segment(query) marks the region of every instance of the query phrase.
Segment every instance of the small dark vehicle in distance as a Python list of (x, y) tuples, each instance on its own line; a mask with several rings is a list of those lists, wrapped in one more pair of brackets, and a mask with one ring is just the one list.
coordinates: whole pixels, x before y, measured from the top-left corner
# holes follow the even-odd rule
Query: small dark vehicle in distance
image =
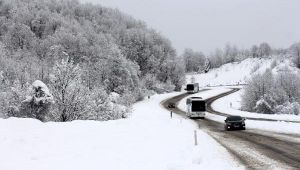
[(243, 118), (240, 116), (228, 116), (225, 121), (225, 127), (224, 125), (225, 130), (226, 130), (229, 131), (227, 130), (239, 129), (244, 130), (246, 129), (245, 122), (245, 118)]
[(168, 106), (168, 108), (175, 108), (175, 103), (169, 103)]

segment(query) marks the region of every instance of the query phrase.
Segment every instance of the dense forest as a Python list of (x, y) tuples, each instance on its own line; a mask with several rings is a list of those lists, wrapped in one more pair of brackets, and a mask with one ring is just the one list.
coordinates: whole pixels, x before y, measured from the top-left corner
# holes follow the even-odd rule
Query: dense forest
[[(154, 30), (147, 27), (146, 24), (122, 13), (118, 10), (90, 4), (82, 4), (74, 0), (0, 0), (0, 110), (5, 116), (32, 117), (44, 121), (69, 121), (77, 119), (109, 120), (122, 118), (127, 116), (128, 110), (133, 103), (152, 93), (162, 93), (180, 89), (184, 81), (184, 63), (180, 62), (170, 41)], [(44, 97), (41, 101), (40, 97)]]

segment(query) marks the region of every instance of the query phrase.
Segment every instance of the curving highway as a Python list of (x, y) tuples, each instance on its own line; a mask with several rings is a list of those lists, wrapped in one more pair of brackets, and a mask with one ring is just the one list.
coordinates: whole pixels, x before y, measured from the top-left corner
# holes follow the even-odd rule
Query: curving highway
[[(300, 135), (292, 134), (285, 134), (254, 129), (248, 129), (244, 131), (225, 131), (223, 123), (216, 122), (212, 120), (204, 119), (193, 119), (198, 124), (199, 128), (207, 133), (229, 151), (235, 160), (239, 162), (247, 168), (245, 169), (262, 169), (266, 170), (271, 169), (300, 169)], [(191, 94), (184, 93), (161, 102), (163, 107), (174, 112), (181, 116), (185, 117), (185, 112), (181, 110), (177, 107), (179, 101)], [(206, 100), (208, 105), (206, 110), (211, 113), (223, 116), (227, 116), (227, 114), (215, 111), (211, 106), (214, 101), (220, 98), (235, 92), (240, 89), (232, 89), (231, 91), (217, 95)], [(168, 108), (168, 103), (175, 103), (176, 107), (172, 109)], [(260, 121), (275, 121), (271, 119), (270, 120), (260, 119)], [(207, 88), (201, 91), (209, 90)]]

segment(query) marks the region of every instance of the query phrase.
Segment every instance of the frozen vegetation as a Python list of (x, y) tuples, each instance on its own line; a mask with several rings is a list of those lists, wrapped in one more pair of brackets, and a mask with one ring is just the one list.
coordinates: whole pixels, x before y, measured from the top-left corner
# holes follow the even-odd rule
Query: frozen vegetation
[[(286, 121), (299, 121), (300, 123), (300, 117), (299, 115), (285, 114), (265, 114), (257, 113), (253, 112), (241, 111), (241, 97), (243, 93), (243, 90), (242, 90), (220, 99), (219, 99), (212, 104), (212, 108), (220, 112), (225, 113), (231, 115), (239, 115), (243, 117), (262, 118), (277, 120), (279, 121), (274, 121), (270, 122), (268, 121), (264, 121), (246, 120), (246, 125), (248, 129), (258, 129), (283, 133), (291, 133), (300, 134), (300, 125), (299, 123), (295, 123), (285, 122)], [(211, 114), (207, 114), (207, 118), (223, 123), (225, 119), (225, 117), (215, 115)], [(229, 87), (221, 87), (225, 89)], [(216, 88), (214, 91), (219, 88)]]
[[(117, 119), (126, 117), (131, 105), (146, 96), (155, 93), (162, 93), (180, 89), (184, 81), (184, 68), (182, 62), (178, 61), (175, 50), (169, 41), (154, 30), (147, 27), (146, 24), (120, 12), (116, 9), (105, 8), (99, 5), (82, 4), (75, 0), (0, 0), (0, 110), (1, 116), (33, 117), (43, 121), (69, 121), (79, 119), (108, 120)], [(29, 101), (28, 97), (35, 95), (32, 91), (36, 80), (41, 81), (49, 89), (54, 101), (44, 110), (42, 116), (37, 110), (28, 108), (25, 112), (21, 111), (25, 101)]]
[(300, 71), (295, 62), (295, 58), (291, 57), (285, 57), (289, 55), (285, 55), (279, 56), (257, 58), (249, 58), (239, 62), (228, 63), (218, 68), (212, 69), (207, 73), (197, 74), (188, 74), (185, 81), (189, 82), (192, 80), (199, 83), (202, 87), (209, 86), (239, 85), (243, 85), (244, 90), (242, 91), (239, 109), (250, 112), (270, 114), (300, 115)]
[(286, 66), (280, 72), (272, 73), (272, 69), (267, 69), (264, 73), (260, 74), (253, 75), (249, 81), (242, 95), (241, 105), (241, 109), (248, 111), (269, 114), (283, 114), (300, 115), (300, 78), (299, 69), (294, 72)]
[[(262, 43), (259, 45), (254, 45), (249, 49), (239, 49), (235, 46), (228, 44), (222, 49), (218, 49), (213, 53), (208, 56), (204, 56), (201, 52), (196, 52), (192, 50), (188, 49), (182, 55), (185, 62), (186, 71), (189, 73), (186, 77), (186, 82), (196, 82), (203, 86), (245, 85), (245, 89), (242, 95), (241, 105), (241, 109), (246, 111), (263, 113), (268, 114), (283, 114), (300, 115), (300, 73), (299, 69), (300, 63), (300, 43), (292, 44), (288, 49), (274, 49), (267, 43)], [(204, 64), (205, 59), (208, 64)]]

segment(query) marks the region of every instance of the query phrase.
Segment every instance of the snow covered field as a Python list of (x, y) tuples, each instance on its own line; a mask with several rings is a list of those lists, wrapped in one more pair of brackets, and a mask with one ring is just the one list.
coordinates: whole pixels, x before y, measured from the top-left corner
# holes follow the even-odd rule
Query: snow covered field
[(36, 120), (30, 119), (19, 119), (15, 118), (5, 119), (0, 119), (0, 169), (7, 170), (54, 170), (77, 170), (87, 169), (91, 170), (95, 169), (122, 170), (126, 169), (131, 170), (151, 170), (170, 169), (174, 170), (207, 169), (245, 169), (236, 164), (227, 151), (205, 133), (198, 130), (198, 145), (194, 147), (194, 131), (198, 127), (192, 121), (175, 116), (171, 120), (168, 111), (159, 106), (159, 102), (169, 97), (179, 94), (180, 93), (173, 93), (171, 94), (153, 96), (150, 100), (145, 100), (134, 105), (134, 110), (130, 119), (103, 122), (91, 121), (76, 121), (65, 123), (42, 123)]

